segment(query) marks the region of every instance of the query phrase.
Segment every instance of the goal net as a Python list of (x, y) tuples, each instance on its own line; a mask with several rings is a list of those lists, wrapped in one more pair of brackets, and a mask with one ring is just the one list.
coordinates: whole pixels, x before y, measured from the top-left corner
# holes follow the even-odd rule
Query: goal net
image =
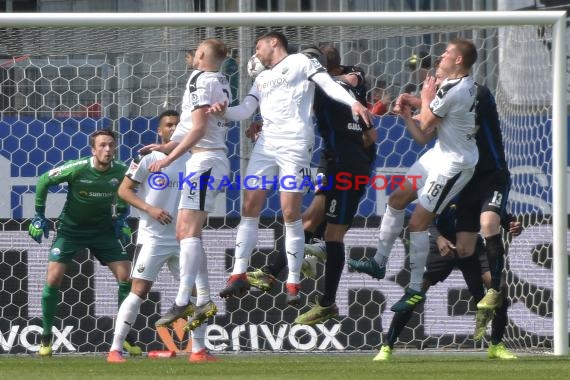
[[(255, 37), (270, 28), (253, 24), (233, 27), (136, 27), (117, 24), (112, 27), (43, 27), (32, 25), (0, 29), (0, 169), (1, 217), (0, 252), (0, 353), (37, 352), (41, 330), (41, 296), (51, 238), (38, 245), (27, 236), (27, 227), (34, 210), (35, 184), (39, 175), (67, 160), (91, 155), (87, 137), (98, 128), (111, 127), (120, 134), (119, 159), (129, 161), (141, 146), (156, 142), (157, 115), (167, 109), (179, 109), (189, 72), (184, 61), (185, 50), (194, 49), (204, 37), (221, 37), (233, 52), (227, 70), (235, 97), (242, 100), (252, 83), (246, 71), (247, 60), (254, 52)], [(524, 231), (515, 238), (505, 236), (508, 254), (505, 272), (511, 304), (505, 342), (512, 349), (551, 351), (553, 343), (553, 205), (552, 25), (488, 26), (452, 26), (441, 22), (428, 26), (326, 26), (277, 26), (287, 37), (293, 52), (311, 45), (334, 44), (341, 52), (343, 65), (358, 65), (366, 74), (371, 103), (383, 96), (392, 101), (403, 91), (415, 91), (422, 74), (432, 71), (430, 65), (453, 37), (473, 38), (480, 50), (474, 73), (476, 81), (489, 87), (496, 96), (512, 180), (508, 209), (523, 223)], [(314, 327), (294, 325), (293, 321), (314, 299), (323, 285), (323, 267), (319, 263), (317, 280), (303, 279), (301, 308), (288, 307), (281, 283), (267, 294), (253, 290), (243, 298), (223, 300), (217, 294), (225, 284), (231, 265), (241, 202), (239, 190), (228, 190), (219, 196), (216, 212), (210, 216), (203, 237), (209, 263), (212, 297), (220, 310), (208, 328), (207, 347), (216, 351), (279, 350), (369, 350), (378, 348), (393, 316), (390, 306), (400, 298), (409, 279), (405, 232), (395, 245), (384, 280), (378, 281), (344, 270), (338, 293), (339, 319)], [(64, 282), (54, 330), (56, 351), (60, 353), (109, 351), (117, 307), (116, 284), (111, 274), (87, 252), (80, 252), (70, 267)], [(446, 281), (432, 288), (423, 307), (419, 308), (397, 343), (405, 348), (476, 349), (488, 344), (473, 342), (475, 308), (460, 272), (453, 272)], [(154, 329), (154, 323), (172, 304), (178, 286), (165, 268), (160, 274), (133, 327), (142, 349), (188, 349), (188, 337), (178, 326), (172, 331)], [(425, 149), (412, 142), (400, 119), (388, 113), (375, 119), (379, 135), (375, 172), (388, 176), (405, 173)], [(346, 256), (357, 259), (374, 254), (380, 221), (390, 189), (369, 189), (360, 204), (358, 215), (346, 238)], [(258, 244), (250, 265), (258, 268), (268, 263), (283, 247), (283, 228), (277, 193), (271, 193), (263, 210)], [(248, 121), (229, 127), (227, 141), (233, 174), (244, 173), (252, 145), (242, 132)], [(54, 222), (66, 198), (63, 186), (49, 193), (47, 214)], [(133, 226), (138, 221), (133, 211)]]

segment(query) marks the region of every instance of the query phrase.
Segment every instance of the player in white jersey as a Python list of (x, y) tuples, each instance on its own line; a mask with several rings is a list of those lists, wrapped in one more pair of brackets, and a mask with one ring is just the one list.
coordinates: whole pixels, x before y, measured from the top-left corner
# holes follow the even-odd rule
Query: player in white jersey
[[(139, 218), (136, 261), (131, 274), (132, 282), (131, 291), (121, 306), (117, 315), (113, 341), (107, 360), (110, 363), (121, 363), (125, 361), (121, 354), (121, 348), (125, 339), (136, 319), (142, 303), (146, 298), (162, 266), (166, 263), (175, 279), (179, 281), (179, 247), (175, 232), (176, 219), (179, 200), (178, 179), (179, 173), (183, 173), (186, 159), (182, 157), (161, 174), (154, 177), (148, 170), (149, 164), (165, 157), (164, 153), (154, 151), (149, 154), (133, 160), (119, 189), (119, 194), (126, 202), (139, 209)], [(173, 131), (179, 121), (179, 115), (177, 111), (169, 110), (162, 113), (159, 117), (157, 133), (164, 145), (169, 142)], [(193, 346), (205, 348), (205, 333), (206, 325), (192, 332)], [(194, 361), (202, 361), (207, 354), (205, 352), (194, 354)], [(184, 310), (186, 315), (193, 315), (194, 305), (190, 303)]]
[(436, 79), (430, 76), (424, 81), (420, 100), (408, 94), (401, 95), (398, 100), (401, 111), (408, 110), (412, 106), (421, 108), (416, 118), (419, 136), (426, 144), (433, 136), (437, 136), (435, 146), (426, 152), (408, 171), (406, 178), (410, 179), (390, 195), (387, 207), (381, 223), (377, 252), (372, 260), (360, 261), (351, 259), (347, 260), (349, 268), (369, 275), (380, 280), (385, 276), (386, 266), (392, 246), (402, 230), (406, 207), (417, 198), (418, 202), (408, 223), (408, 229), (410, 233), (410, 261), (411, 277), (409, 286), (404, 295), (390, 310), (397, 312), (410, 310), (426, 299), (421, 287), (429, 246), (428, 228), (436, 215), (443, 210), (449, 201), (459, 193), (473, 175), (478, 158), (478, 151), (475, 140), (475, 101), (476, 91), (470, 70), (477, 58), (476, 48), (470, 40), (456, 39), (450, 42), (441, 57), (440, 68), (448, 75), (436, 92)]
[[(207, 261), (201, 238), (203, 226), (209, 212), (214, 211), (215, 199), (222, 181), (227, 180), (229, 173), (229, 161), (227, 157), (226, 137), (227, 127), (226, 120), (220, 116), (207, 114), (208, 107), (217, 102), (231, 102), (231, 94), (228, 81), (219, 69), (227, 54), (227, 47), (220, 39), (210, 38), (203, 41), (196, 50), (193, 65), (195, 70), (191, 73), (183, 99), (181, 121), (172, 137), (176, 146), (165, 158), (150, 165), (149, 171), (157, 172), (173, 163), (176, 159), (190, 150), (193, 154), (186, 164), (184, 177), (180, 184), (182, 191), (176, 228), (176, 236), (180, 243), (180, 294), (189, 294), (195, 284), (197, 289), (197, 306), (193, 318), (189, 323), (190, 328), (198, 326), (207, 319), (214, 316), (217, 311), (216, 305), (211, 301), (207, 276), (199, 276), (200, 271), (207, 272)], [(177, 297), (174, 305), (180, 307), (187, 304), (189, 298)]]
[(302, 195), (308, 189), (300, 184), (310, 176), (309, 168), (314, 142), (313, 124), (311, 119), (315, 84), (322, 88), (329, 96), (351, 107), (354, 114), (361, 117), (370, 126), (368, 110), (352, 97), (328, 75), (317, 59), (310, 59), (302, 54), (287, 55), (287, 38), (279, 32), (271, 31), (259, 37), (256, 43), (256, 57), (268, 68), (257, 76), (250, 91), (240, 105), (226, 109), (226, 104), (217, 104), (211, 108), (211, 112), (225, 112), (226, 119), (242, 120), (252, 115), (259, 105), (263, 123), (262, 131), (253, 150), (246, 173), (259, 181), (248, 182), (242, 205), (242, 218), (237, 232), (234, 268), (226, 286), (220, 293), (220, 297), (239, 296), (245, 294), (249, 287), (246, 275), (252, 251), (257, 241), (259, 216), (265, 201), (267, 189), (274, 183), (279, 187), (281, 207), (285, 226), (285, 243), (289, 272), (287, 280), (288, 303), (295, 304), (299, 303), (300, 275), (304, 249), (304, 236), (301, 214)]

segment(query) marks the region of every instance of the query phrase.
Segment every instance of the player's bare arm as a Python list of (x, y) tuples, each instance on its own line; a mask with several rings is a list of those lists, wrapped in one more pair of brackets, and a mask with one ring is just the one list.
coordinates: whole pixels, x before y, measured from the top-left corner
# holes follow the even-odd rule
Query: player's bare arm
[(419, 125), (420, 124), (419, 115), (413, 116), (412, 109), (417, 107), (415, 105), (421, 103), (420, 99), (414, 96), (407, 94), (403, 94), (398, 97), (396, 103), (397, 107), (395, 107), (394, 112), (402, 117), (405, 123), (406, 128), (414, 140), (421, 145), (425, 145), (435, 137), (435, 128), (431, 128), (426, 130), (422, 130)]
[(421, 107), (419, 117), (420, 122), (419, 126), (421, 130), (425, 130), (432, 129), (436, 127), (440, 124), (440, 118), (433, 113), (430, 108), (430, 103), (435, 97), (437, 89), (436, 82), (436, 78), (432, 76), (428, 76), (424, 81), (421, 93)]
[(218, 102), (213, 104), (207, 109), (206, 113), (211, 114), (222, 116), (224, 115), (228, 107), (228, 103), (224, 101), (222, 104), (222, 102)]
[(364, 130), (362, 133), (363, 144), (365, 148), (367, 148), (373, 144), (374, 144), (377, 139), (378, 135), (378, 134), (375, 128), (369, 128), (371, 129)]
[(136, 190), (138, 186), (137, 182), (126, 176), (121, 183), (118, 190), (118, 196), (126, 202), (136, 208), (148, 214), (160, 223), (164, 225), (171, 223), (173, 219), (171, 215), (165, 210), (161, 208), (155, 207), (147, 203), (137, 195)]
[(153, 151), (158, 151), (163, 153), (168, 154), (178, 145), (178, 142), (172, 141), (167, 142), (169, 143), (163, 144), (150, 144), (143, 147), (137, 151), (141, 154), (147, 154)]
[(149, 171), (154, 172), (158, 172), (163, 168), (167, 167), (175, 160), (191, 149), (199, 141), (203, 138), (206, 133), (207, 127), (207, 122), (208, 114), (206, 113), (208, 109), (207, 107), (201, 107), (192, 111), (192, 129), (185, 135), (183, 139), (170, 154), (163, 159), (152, 163), (149, 167)]

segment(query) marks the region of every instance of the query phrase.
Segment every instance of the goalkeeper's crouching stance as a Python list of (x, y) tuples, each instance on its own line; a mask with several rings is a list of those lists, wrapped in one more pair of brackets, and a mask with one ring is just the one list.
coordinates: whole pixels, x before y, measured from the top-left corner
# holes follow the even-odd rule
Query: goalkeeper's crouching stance
[[(35, 208), (36, 213), (29, 227), (29, 234), (36, 242), (41, 243), (43, 238), (49, 238), (49, 226), (45, 214), (46, 203), (49, 187), (67, 182), (68, 190), (67, 199), (57, 222), (57, 229), (49, 251), (47, 275), (41, 298), (43, 330), (38, 355), (43, 356), (52, 356), (52, 329), (59, 299), (59, 291), (68, 265), (78, 251), (86, 248), (104, 265), (108, 266), (118, 282), (118, 299), (120, 304), (129, 293), (131, 263), (124, 248), (130, 241), (131, 231), (126, 221), (128, 210), (127, 204), (117, 199), (117, 190), (127, 169), (124, 163), (114, 159), (118, 139), (112, 130), (102, 129), (94, 132), (89, 138), (93, 156), (67, 162), (40, 176), (36, 187)], [(131, 342), (124, 345), (131, 354), (142, 354), (140, 349)], [(112, 207), (116, 203), (117, 216), (113, 218)]]
[[(430, 248), (423, 279), (422, 290), (425, 294), (430, 287), (445, 280), (454, 268), (458, 268), (462, 273), (468, 288), (476, 303), (480, 301), (485, 295), (484, 284), (488, 289), (491, 283), (489, 266), (483, 244), (483, 239), (479, 237), (474, 254), (463, 259), (458, 257), (455, 251), (455, 205), (451, 203), (436, 220), (435, 225), (430, 227)], [(503, 304), (496, 310), (478, 310), (476, 316), (476, 325), (473, 338), (477, 342), (485, 336), (488, 323), (492, 320), (492, 326), (491, 343), (488, 350), (488, 357), (492, 359), (516, 359), (515, 355), (506, 348), (502, 340), (508, 320), (507, 316), (508, 300), (503, 296)], [(395, 312), (384, 342), (373, 361), (385, 361), (390, 360), (393, 352), (394, 346), (400, 334), (412, 316), (416, 305), (409, 310)], [(507, 220), (504, 224), (505, 229), (514, 235), (519, 235), (522, 229), (520, 223)]]

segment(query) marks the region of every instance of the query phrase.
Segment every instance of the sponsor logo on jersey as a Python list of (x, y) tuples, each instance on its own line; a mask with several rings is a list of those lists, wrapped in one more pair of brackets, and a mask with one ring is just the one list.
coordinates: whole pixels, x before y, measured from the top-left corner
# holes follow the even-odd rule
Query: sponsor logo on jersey
[(80, 196), (85, 197), (100, 198), (104, 198), (113, 197), (115, 194), (115, 192), (94, 192), (83, 190), (81, 190), (78, 192)]
[(80, 179), (79, 181), (80, 183), (84, 183), (89, 184), (93, 182), (92, 180), (86, 179)]
[(289, 69), (288, 67), (284, 67), (281, 72), (282, 74), (286, 74), (289, 70)]
[(347, 125), (347, 129), (350, 130), (358, 131), (362, 131), (362, 129), (358, 123), (348, 123)]
[(197, 106), (199, 102), (199, 99), (197, 94), (193, 93), (191, 95), (191, 100), (192, 106)]
[(145, 265), (143, 264), (139, 264), (137, 267), (137, 272), (139, 273), (143, 273), (145, 269)]
[(276, 87), (284, 84), (287, 85), (287, 81), (285, 77), (278, 77), (262, 83), (258, 84), (258, 89), (261, 93), (261, 90), (271, 87)]
[(134, 171), (136, 171), (138, 169), (139, 165), (139, 163), (134, 161), (132, 161), (129, 167), (129, 172)]

